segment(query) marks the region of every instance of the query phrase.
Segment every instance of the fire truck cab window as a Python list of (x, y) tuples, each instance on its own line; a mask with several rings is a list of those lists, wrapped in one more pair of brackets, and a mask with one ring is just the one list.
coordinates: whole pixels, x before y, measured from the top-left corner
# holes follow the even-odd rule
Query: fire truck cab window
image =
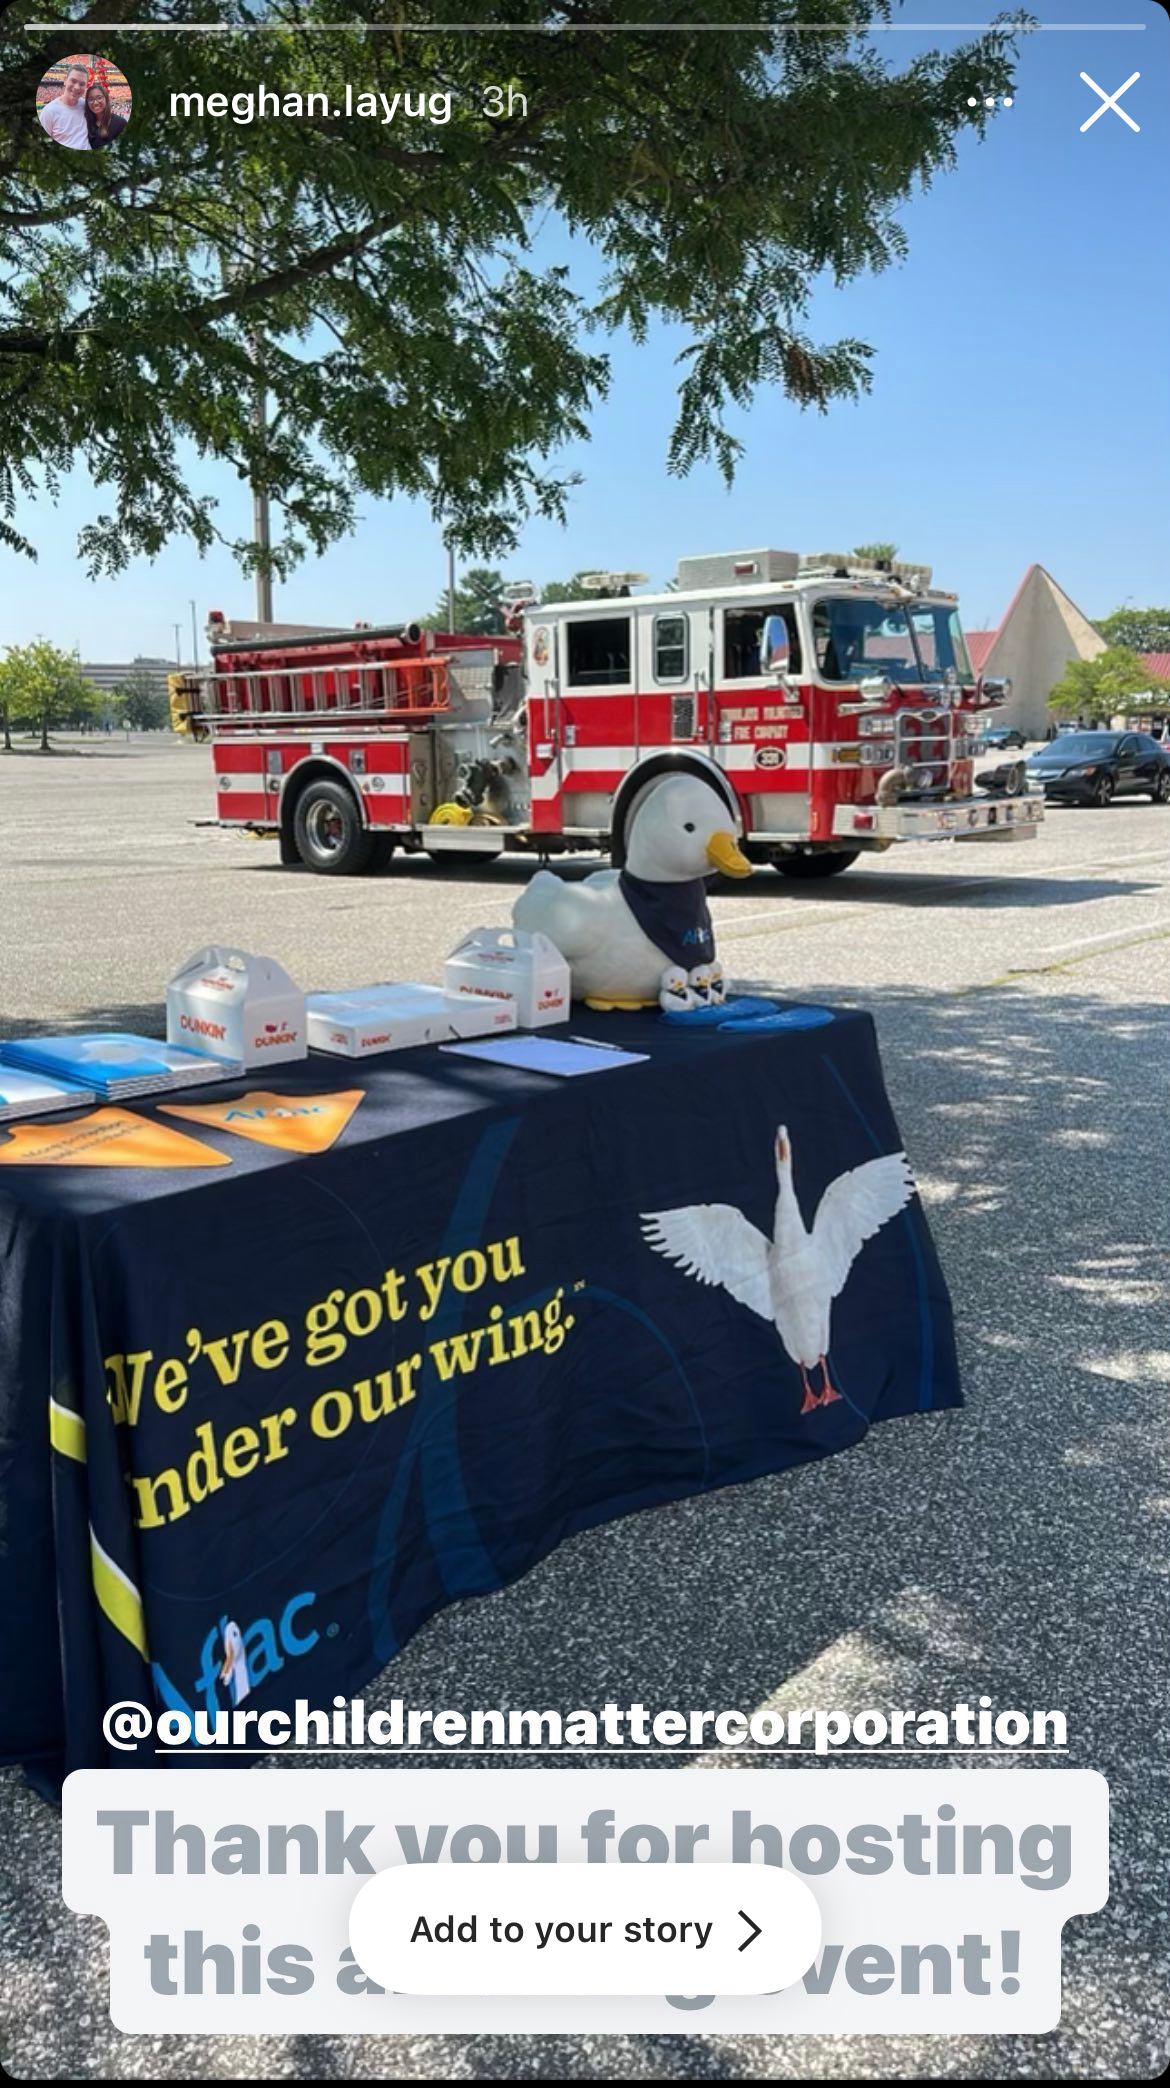
[(629, 685), (631, 677), (631, 620), (627, 617), (570, 621), (567, 626), (567, 682), (570, 687)]
[(923, 670), (924, 681), (937, 681), (951, 670), (959, 682), (971, 682), (974, 678), (957, 611), (940, 604), (924, 604), (912, 609), (910, 613)]
[(684, 680), (688, 670), (688, 625), (685, 615), (660, 615), (654, 619), (654, 678), (661, 682)]
[(761, 671), (760, 648), (765, 621), (777, 615), (783, 619), (789, 635), (789, 674), (801, 673), (801, 650), (795, 614), (792, 604), (761, 604), (743, 609), (729, 609), (724, 612), (723, 636), (724, 642), (724, 680), (759, 678)]
[(920, 682), (922, 676), (906, 611), (899, 605), (847, 597), (831, 597), (817, 602), (812, 610), (814, 639), (819, 673), (825, 681), (848, 681), (885, 673), (894, 681)]

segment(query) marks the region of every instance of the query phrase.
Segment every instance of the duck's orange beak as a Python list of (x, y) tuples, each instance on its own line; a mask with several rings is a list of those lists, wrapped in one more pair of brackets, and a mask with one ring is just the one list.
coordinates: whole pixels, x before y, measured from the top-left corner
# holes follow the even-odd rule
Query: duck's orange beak
[(743, 854), (730, 830), (721, 830), (712, 835), (707, 845), (707, 860), (717, 869), (724, 874), (740, 878), (752, 875), (752, 866)]

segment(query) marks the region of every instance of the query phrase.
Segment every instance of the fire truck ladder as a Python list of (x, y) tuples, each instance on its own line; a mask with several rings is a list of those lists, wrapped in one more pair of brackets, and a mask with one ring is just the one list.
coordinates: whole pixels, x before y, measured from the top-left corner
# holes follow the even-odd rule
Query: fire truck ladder
[(223, 729), (281, 729), (300, 722), (313, 726), (364, 723), (367, 727), (374, 719), (399, 725), (447, 711), (450, 705), (449, 658), (441, 654), (372, 664), (232, 671), (200, 677), (200, 720)]

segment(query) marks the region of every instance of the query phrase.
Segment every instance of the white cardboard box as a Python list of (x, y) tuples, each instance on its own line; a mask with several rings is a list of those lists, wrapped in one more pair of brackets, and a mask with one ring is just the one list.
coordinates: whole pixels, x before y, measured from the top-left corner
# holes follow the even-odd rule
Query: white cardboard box
[(338, 992), (308, 995), (306, 1006), (309, 1043), (312, 1049), (343, 1056), (358, 1057), (430, 1043), (443, 1043), (516, 1030), (516, 1004), (511, 995), (476, 1001), (433, 987), (400, 982)]
[(197, 953), (174, 975), (167, 988), (167, 1042), (239, 1062), (249, 1069), (270, 1066), (304, 1058), (307, 1054), (305, 997), (282, 967), (272, 959), (223, 946), (210, 946)]
[(448, 990), (473, 998), (515, 997), (518, 1026), (526, 1030), (566, 1021), (570, 1018), (571, 984), (570, 965), (547, 936), (508, 928), (479, 928), (470, 932), (454, 950), (444, 965), (444, 984)]

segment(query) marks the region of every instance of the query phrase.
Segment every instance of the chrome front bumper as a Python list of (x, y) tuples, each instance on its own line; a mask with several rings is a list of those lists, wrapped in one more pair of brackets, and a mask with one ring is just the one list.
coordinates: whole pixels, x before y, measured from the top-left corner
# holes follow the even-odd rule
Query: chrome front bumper
[(845, 805), (836, 807), (833, 824), (834, 837), (843, 840), (1022, 840), (1035, 838), (1044, 816), (1044, 796), (1030, 793), (1016, 798), (977, 798), (903, 803), (882, 807), (875, 805)]

